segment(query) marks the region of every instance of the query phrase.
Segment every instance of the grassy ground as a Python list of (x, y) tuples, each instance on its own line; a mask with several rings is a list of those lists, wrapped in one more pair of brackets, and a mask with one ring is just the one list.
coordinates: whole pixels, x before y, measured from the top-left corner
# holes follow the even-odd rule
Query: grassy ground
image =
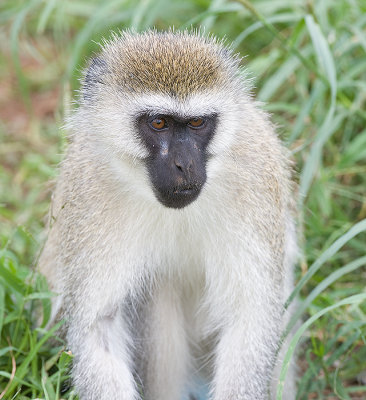
[(277, 0), (233, 1), (109, 0), (47, 0), (3, 0), (0, 4), (0, 240), (0, 399), (75, 399), (76, 395), (69, 386), (67, 372), (72, 356), (49, 340), (53, 333), (35, 327), (36, 309), (40, 303), (44, 307), (46, 323), (50, 295), (43, 280), (33, 268), (44, 239), (42, 231), (50, 197), (50, 183), (56, 174), (56, 167), (65, 146), (64, 132), (59, 129), (78, 84), (78, 77), (88, 55), (99, 49), (96, 43), (112, 29), (131, 27), (140, 30), (153, 26), (163, 29), (173, 25), (178, 29), (201, 25), (221, 37), (225, 36), (245, 58), (244, 63), (253, 75), (256, 96), (272, 114), (282, 138), (293, 152), (299, 182), (303, 253), (297, 272), (297, 288), (302, 304), (300, 311), (303, 324), (301, 328), (300, 375), (297, 399), (366, 399), (366, 393), (366, 244), (366, 110), (366, 3), (362, 0)]

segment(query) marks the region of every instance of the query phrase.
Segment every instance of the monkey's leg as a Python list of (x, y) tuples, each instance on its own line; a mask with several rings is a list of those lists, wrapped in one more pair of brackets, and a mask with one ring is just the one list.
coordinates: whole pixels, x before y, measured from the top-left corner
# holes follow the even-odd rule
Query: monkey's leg
[(187, 370), (189, 363), (189, 352), (185, 330), (185, 324), (181, 301), (178, 294), (170, 284), (158, 290), (147, 310), (147, 316), (144, 343), (144, 352), (143, 356), (141, 377), (143, 381), (144, 391), (144, 399), (149, 400), (182, 400), (184, 386), (187, 376)]

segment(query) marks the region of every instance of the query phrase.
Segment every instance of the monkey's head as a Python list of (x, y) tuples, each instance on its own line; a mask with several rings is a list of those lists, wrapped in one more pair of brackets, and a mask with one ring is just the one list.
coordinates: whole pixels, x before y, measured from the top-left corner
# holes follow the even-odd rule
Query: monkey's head
[(242, 103), (248, 101), (238, 59), (230, 50), (213, 38), (203, 37), (199, 34), (149, 31), (141, 34), (125, 33), (104, 44), (101, 54), (92, 60), (85, 74), (79, 108), (71, 120), (72, 130), (82, 131), (103, 149), (102, 153), (111, 158), (115, 166), (120, 162), (129, 162), (138, 166), (137, 170), (143, 171), (149, 183), (149, 189), (164, 206), (172, 208), (182, 208), (196, 200), (205, 185), (209, 165), (214, 170), (215, 161), (228, 150), (236, 138), (239, 126), (244, 123), (241, 119)]

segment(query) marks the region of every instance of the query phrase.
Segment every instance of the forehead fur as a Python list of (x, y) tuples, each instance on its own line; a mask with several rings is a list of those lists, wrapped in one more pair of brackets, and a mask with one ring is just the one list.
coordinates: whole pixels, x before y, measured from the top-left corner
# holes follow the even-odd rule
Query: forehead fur
[(190, 94), (218, 87), (223, 87), (229, 82), (233, 83), (238, 73), (238, 58), (227, 48), (213, 38), (202, 37), (198, 34), (149, 31), (141, 34), (123, 33), (120, 37), (115, 36), (110, 42), (105, 43), (100, 59), (105, 61), (107, 70), (103, 80), (123, 88), (128, 92), (147, 93), (161, 93), (183, 98)]

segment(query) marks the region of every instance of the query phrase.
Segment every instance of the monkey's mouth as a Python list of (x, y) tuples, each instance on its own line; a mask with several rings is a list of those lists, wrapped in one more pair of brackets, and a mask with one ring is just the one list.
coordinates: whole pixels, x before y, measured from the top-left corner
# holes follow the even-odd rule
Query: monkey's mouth
[(158, 199), (163, 205), (169, 208), (175, 208), (179, 209), (184, 207), (196, 200), (200, 193), (202, 185), (191, 184), (193, 185), (187, 185), (175, 187), (170, 190), (158, 190), (155, 192)]
[(188, 185), (186, 186), (178, 187), (173, 190), (173, 195), (191, 195), (197, 192), (199, 192), (200, 188), (198, 185)]

